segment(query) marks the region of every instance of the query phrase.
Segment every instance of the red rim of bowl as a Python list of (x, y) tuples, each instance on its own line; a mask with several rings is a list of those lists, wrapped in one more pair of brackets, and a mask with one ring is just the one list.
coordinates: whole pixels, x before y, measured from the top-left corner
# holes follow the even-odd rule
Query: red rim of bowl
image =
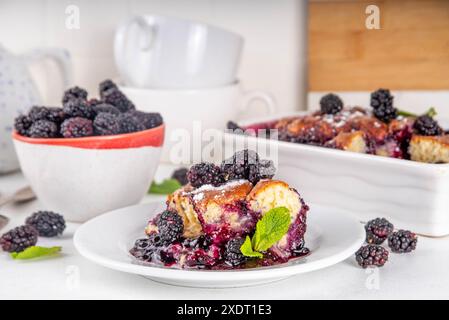
[(160, 125), (160, 126), (146, 130), (132, 133), (106, 136), (97, 136), (78, 138), (33, 138), (22, 136), (15, 131), (11, 134), (13, 139), (22, 142), (30, 144), (57, 146), (63, 146), (88, 149), (120, 149), (146, 147), (160, 147), (163, 145), (165, 128), (165, 124)]

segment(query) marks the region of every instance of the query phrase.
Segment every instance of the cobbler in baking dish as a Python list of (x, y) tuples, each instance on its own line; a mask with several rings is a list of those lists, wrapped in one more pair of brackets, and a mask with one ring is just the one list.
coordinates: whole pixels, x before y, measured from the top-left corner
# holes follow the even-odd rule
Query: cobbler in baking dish
[(434, 118), (435, 113), (432, 107), (425, 115), (419, 116), (400, 111), (393, 106), (393, 97), (388, 89), (379, 89), (371, 94), (371, 109), (365, 109), (361, 107), (344, 107), (343, 102), (336, 94), (325, 95), (320, 101), (320, 111), (305, 115), (288, 117), (266, 123), (255, 124), (242, 127), (233, 122), (228, 122), (228, 129), (252, 135), (257, 135), (260, 129), (277, 129), (278, 139), (284, 141), (325, 147), (355, 152), (430, 163), (449, 163), (449, 137)]
[(130, 252), (139, 262), (186, 269), (223, 269), (246, 268), (271, 265), (286, 262), (292, 258), (306, 255), (310, 252), (304, 245), (304, 235), (306, 231), (306, 215), (308, 207), (297, 191), (284, 182), (272, 179), (275, 170), (272, 161), (260, 159), (256, 152), (245, 150), (236, 153), (231, 159), (227, 159), (219, 166), (209, 163), (203, 163), (193, 166), (187, 174), (189, 183), (168, 196), (166, 209), (150, 221), (145, 229), (146, 237), (137, 241)]

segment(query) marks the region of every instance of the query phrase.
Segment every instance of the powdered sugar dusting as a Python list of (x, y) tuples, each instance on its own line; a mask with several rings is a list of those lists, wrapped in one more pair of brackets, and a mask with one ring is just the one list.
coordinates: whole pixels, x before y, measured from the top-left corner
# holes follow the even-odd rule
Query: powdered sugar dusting
[(248, 183), (248, 181), (243, 179), (239, 179), (241, 180), (233, 180), (219, 186), (215, 186), (208, 184), (209, 185), (204, 185), (190, 192), (191, 195), (193, 195), (193, 200), (198, 201), (202, 200), (204, 197), (204, 193), (210, 191), (214, 191), (222, 193), (231, 188), (244, 184)]

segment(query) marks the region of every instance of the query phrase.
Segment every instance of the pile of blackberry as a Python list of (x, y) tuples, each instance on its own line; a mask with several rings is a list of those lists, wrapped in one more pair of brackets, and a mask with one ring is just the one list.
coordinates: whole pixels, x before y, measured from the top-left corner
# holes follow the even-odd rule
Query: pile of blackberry
[(86, 90), (79, 87), (70, 88), (64, 93), (61, 107), (33, 106), (27, 115), (19, 115), (15, 120), (14, 126), (17, 133), (23, 136), (34, 138), (77, 138), (93, 136), (115, 135), (142, 131), (156, 127), (164, 123), (160, 113), (147, 113), (135, 110), (134, 104), (122, 93), (114, 82), (110, 80), (105, 80), (99, 84), (100, 99), (88, 99), (88, 94)]
[(19, 226), (3, 234), (0, 238), (0, 246), (4, 252), (20, 252), (29, 247), (36, 245), (39, 236), (46, 237), (53, 237), (62, 235), (62, 234), (66, 227), (64, 219), (62, 215), (49, 211), (39, 211), (34, 213), (26, 219), (25, 225)]
[(369, 221), (365, 226), (367, 245), (362, 246), (355, 254), (355, 258), (358, 264), (363, 268), (372, 267), (381, 267), (388, 261), (389, 253), (387, 249), (381, 246), (381, 244), (388, 240), (388, 246), (393, 253), (407, 253), (416, 249), (417, 241), (417, 235), (407, 230), (400, 230), (394, 233), (394, 226), (386, 218), (376, 218), (376, 219)]
[(379, 89), (371, 93), (370, 105), (373, 109), (373, 113), (375, 117), (383, 122), (388, 123), (397, 117), (398, 113), (397, 109), (393, 106), (393, 102), (394, 98), (388, 89)]
[(223, 161), (220, 166), (205, 162), (192, 166), (187, 173), (187, 178), (191, 185), (197, 188), (207, 184), (215, 186), (218, 186), (228, 181), (243, 179), (255, 184), (262, 179), (270, 179), (274, 176), (276, 169), (273, 162), (269, 160), (260, 159), (258, 154), (251, 150), (246, 149), (237, 152), (231, 157)]

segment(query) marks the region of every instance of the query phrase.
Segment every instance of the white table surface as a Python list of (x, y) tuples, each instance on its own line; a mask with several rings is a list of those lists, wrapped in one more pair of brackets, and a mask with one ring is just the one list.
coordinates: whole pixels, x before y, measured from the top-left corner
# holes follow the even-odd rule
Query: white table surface
[[(78, 225), (70, 222), (62, 238), (48, 239), (40, 239), (38, 245), (60, 245), (64, 248), (62, 256), (36, 261), (14, 261), (6, 254), (0, 251), (0, 300), (5, 299), (382, 299), (449, 298), (449, 238), (432, 239), (420, 237), (417, 250), (413, 253), (404, 255), (390, 254), (390, 260), (385, 267), (367, 271), (358, 267), (352, 257), (343, 262), (325, 269), (297, 276), (271, 284), (254, 287), (223, 289), (205, 289), (178, 287), (157, 283), (142, 277), (111, 270), (92, 263), (79, 255), (73, 246), (72, 237)], [(22, 224), (27, 216), (38, 209), (45, 209), (36, 201), (20, 205), (10, 205), (0, 208), (0, 213), (11, 218), (10, 223), (0, 231), (1, 234), (14, 226)], [(25, 186), (26, 182), (20, 173), (0, 176), (0, 195), (9, 194), (20, 187)], [(161, 178), (167, 174), (167, 168), (161, 167), (156, 178)], [(143, 202), (159, 200), (162, 198), (149, 196)]]

